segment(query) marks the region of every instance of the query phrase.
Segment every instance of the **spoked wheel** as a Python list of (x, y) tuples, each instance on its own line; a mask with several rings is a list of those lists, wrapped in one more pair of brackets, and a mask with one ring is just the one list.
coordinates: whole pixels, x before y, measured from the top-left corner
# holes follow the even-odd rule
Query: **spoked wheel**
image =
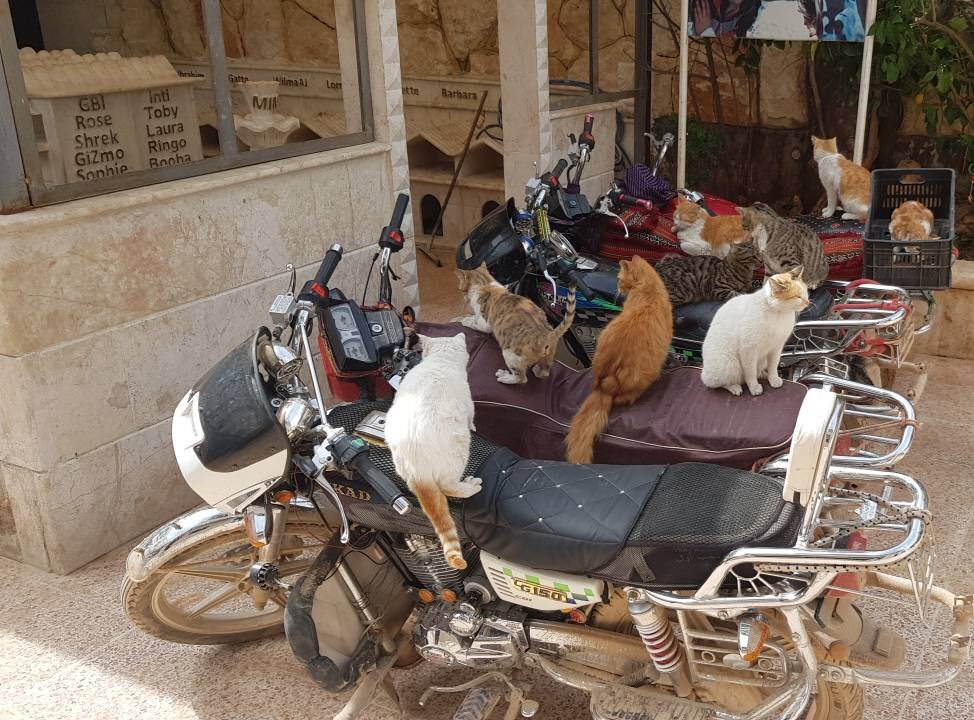
[[(237, 643), (282, 633), (287, 588), (271, 591), (266, 602), (261, 602), (260, 594), (250, 578), (250, 567), (258, 561), (257, 550), (249, 544), (242, 524), (229, 525), (226, 532), (189, 548), (143, 581), (135, 581), (126, 576), (122, 585), (122, 602), (126, 613), (136, 626), (151, 635), (170, 641), (191, 644)], [(328, 534), (322, 526), (294, 522), (287, 525), (278, 561), (280, 582), (288, 588), (306, 571), (325, 545)]]
[(864, 713), (864, 691), (862, 686), (857, 684), (835, 683), (829, 683), (824, 681), (819, 681), (814, 713), (809, 713), (808, 720), (862, 720)]

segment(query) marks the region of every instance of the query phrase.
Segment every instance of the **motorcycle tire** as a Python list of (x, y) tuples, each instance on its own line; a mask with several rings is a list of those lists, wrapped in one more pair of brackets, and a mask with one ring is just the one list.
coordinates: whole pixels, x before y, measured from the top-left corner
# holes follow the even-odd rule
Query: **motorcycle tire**
[(860, 684), (840, 683), (831, 683), (819, 680), (818, 687), (818, 692), (815, 702), (814, 712), (808, 715), (808, 720), (863, 720), (864, 714), (864, 689)]
[[(237, 616), (209, 617), (204, 613), (195, 618), (181, 614), (173, 601), (165, 596), (166, 585), (176, 576), (188, 577), (173, 570), (180, 565), (216, 552), (216, 562), (225, 559), (232, 553), (242, 576), (252, 560), (243, 553), (250, 548), (242, 522), (228, 524), (226, 531), (190, 547), (174, 557), (161, 568), (142, 581), (135, 581), (126, 574), (122, 582), (121, 597), (124, 611), (135, 626), (150, 635), (172, 642), (199, 645), (242, 643), (283, 633), (284, 609), (270, 599), (264, 611), (248, 616), (242, 612)], [(320, 524), (295, 522), (287, 523), (287, 538), (300, 539), (303, 546), (313, 543), (307, 551), (321, 545), (328, 534)], [(242, 610), (253, 611), (256, 607), (245, 598), (235, 598), (235, 602)], [(295, 581), (297, 577), (282, 577), (285, 582)], [(221, 557), (222, 549), (227, 549)]]

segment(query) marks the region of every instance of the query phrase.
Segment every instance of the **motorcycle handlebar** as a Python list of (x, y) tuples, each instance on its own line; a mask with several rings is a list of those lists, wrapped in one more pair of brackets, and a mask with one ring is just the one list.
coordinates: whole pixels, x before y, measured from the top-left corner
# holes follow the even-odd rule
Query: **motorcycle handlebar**
[(589, 150), (594, 149), (595, 143), (595, 139), (593, 134), (594, 120), (594, 116), (591, 112), (585, 115), (583, 130), (579, 138), (578, 142), (580, 146), (587, 146)]
[(653, 207), (651, 202), (647, 200), (629, 195), (621, 191), (609, 192), (609, 198), (614, 204), (636, 206), (650, 211)]
[(357, 455), (349, 461), (349, 466), (354, 470), (388, 503), (400, 514), (407, 514), (412, 508), (411, 503), (386, 474), (373, 463), (366, 451)]
[(576, 288), (576, 292), (580, 293), (586, 300), (591, 300), (595, 297), (595, 293), (589, 288), (579, 272), (575, 269), (571, 269), (564, 274), (570, 282), (574, 284)]
[(343, 249), (340, 244), (334, 244), (326, 253), (314, 277), (314, 282), (321, 287), (325, 288), (338, 265), (342, 257)]
[(404, 193), (400, 193), (397, 198), (390, 224), (390, 226), (401, 230), (402, 225), (405, 215), (409, 200), (409, 196)]

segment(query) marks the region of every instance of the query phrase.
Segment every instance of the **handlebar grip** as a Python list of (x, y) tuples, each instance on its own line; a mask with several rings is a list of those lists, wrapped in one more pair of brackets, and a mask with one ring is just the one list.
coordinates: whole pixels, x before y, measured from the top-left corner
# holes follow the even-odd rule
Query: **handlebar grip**
[(404, 193), (400, 193), (397, 198), (390, 226), (399, 229), (401, 229), (409, 201), (409, 196)]
[(338, 265), (342, 257), (343, 249), (340, 244), (334, 244), (326, 253), (314, 277), (314, 282), (323, 288), (326, 287), (330, 279)]
[(352, 459), (349, 464), (373, 489), (401, 515), (408, 513), (411, 509), (412, 505), (403, 492), (391, 481), (387, 475), (372, 462), (367, 452), (362, 452)]
[(594, 298), (595, 294), (587, 285), (580, 273), (577, 270), (573, 269), (566, 272), (566, 276), (576, 287), (576, 292), (580, 293), (585, 299), (590, 300)]
[(587, 113), (584, 119), (583, 130), (583, 134), (591, 134), (594, 124), (594, 115), (591, 113)]
[(568, 161), (562, 157), (555, 166), (552, 171), (552, 176), (559, 179), (561, 175), (568, 166)]
[(629, 195), (621, 191), (608, 194), (612, 202), (617, 204), (634, 206), (649, 210), (653, 209), (653, 206), (651, 202), (647, 200)]

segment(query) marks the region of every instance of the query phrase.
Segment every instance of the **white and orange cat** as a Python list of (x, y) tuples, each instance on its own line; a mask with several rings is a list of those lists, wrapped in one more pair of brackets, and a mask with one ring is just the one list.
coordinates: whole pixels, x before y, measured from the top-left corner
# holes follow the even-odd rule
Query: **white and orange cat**
[(448, 506), (448, 497), (467, 498), (481, 491), (481, 478), (464, 476), (474, 425), (474, 406), (467, 378), (468, 353), (463, 333), (451, 337), (434, 338), (419, 335), (422, 361), (405, 376), (387, 413), (385, 425), (385, 440), (391, 452), (396, 471), (418, 500), (442, 544), (445, 558), (451, 567), (462, 569), (467, 566), (454, 520)]
[(822, 214), (822, 218), (832, 218), (839, 204), (843, 210), (842, 219), (855, 219), (863, 223), (868, 219), (871, 191), (871, 175), (867, 169), (849, 160), (838, 152), (836, 138), (823, 139), (811, 136), (814, 158), (818, 164), (819, 176), (827, 195), (827, 205)]
[(933, 239), (932, 235), (934, 224), (934, 215), (932, 211), (920, 202), (914, 201), (908, 201), (903, 203), (893, 211), (889, 228), (890, 236), (893, 241), (904, 242), (913, 242)]
[(698, 204), (680, 197), (673, 218), (673, 228), (679, 238), (681, 249), (689, 255), (710, 255), (725, 259), (728, 256), (733, 246), (748, 239), (748, 232), (743, 228), (741, 215), (711, 216)]

